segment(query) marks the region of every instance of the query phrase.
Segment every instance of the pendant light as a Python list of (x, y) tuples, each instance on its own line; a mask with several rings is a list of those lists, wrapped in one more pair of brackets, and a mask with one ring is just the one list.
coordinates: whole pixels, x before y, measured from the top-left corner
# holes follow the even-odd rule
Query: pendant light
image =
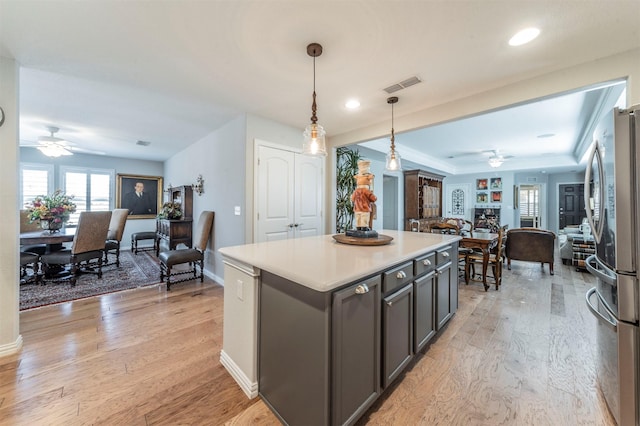
[(387, 171), (402, 171), (401, 162), (401, 158), (399, 154), (395, 149), (394, 123), (393, 105), (398, 102), (398, 97), (390, 97), (387, 100), (387, 104), (391, 104), (392, 110), (392, 121), (391, 136), (390, 140), (391, 142), (389, 151), (386, 157), (386, 167), (385, 167)]
[(303, 154), (318, 156), (326, 156), (327, 154), (325, 140), (325, 131), (321, 125), (317, 124), (317, 119), (316, 112), (317, 110), (315, 84), (315, 58), (321, 55), (323, 50), (321, 45), (317, 43), (312, 43), (307, 46), (307, 52), (309, 56), (313, 57), (313, 97), (311, 123), (307, 125), (303, 134), (304, 135)]

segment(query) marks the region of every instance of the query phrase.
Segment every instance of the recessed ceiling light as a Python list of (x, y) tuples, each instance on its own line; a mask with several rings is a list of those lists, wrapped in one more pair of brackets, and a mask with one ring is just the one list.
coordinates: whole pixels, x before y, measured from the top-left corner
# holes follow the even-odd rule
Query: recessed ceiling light
[(538, 138), (549, 138), (555, 136), (555, 134), (553, 133), (547, 133), (545, 134), (541, 134), (536, 137)]
[(345, 103), (345, 107), (349, 109), (355, 109), (359, 107), (360, 107), (360, 102), (356, 99), (350, 99)]
[(519, 46), (527, 43), (533, 40), (540, 34), (540, 29), (531, 27), (533, 28), (528, 28), (520, 31), (513, 36), (509, 41), (509, 45), (514, 46)]

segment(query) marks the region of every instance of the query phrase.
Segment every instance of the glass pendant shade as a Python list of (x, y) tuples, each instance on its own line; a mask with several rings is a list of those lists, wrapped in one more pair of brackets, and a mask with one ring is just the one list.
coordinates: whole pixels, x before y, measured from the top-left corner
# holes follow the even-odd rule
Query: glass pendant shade
[(325, 139), (326, 134), (324, 128), (320, 125), (316, 123), (311, 123), (306, 126), (304, 133), (303, 154), (318, 156), (326, 156), (327, 154)]
[(396, 149), (392, 149), (387, 153), (386, 158), (386, 167), (385, 165), (386, 170), (391, 171), (398, 171), (402, 170), (401, 163), (401, 158), (399, 154), (394, 150)]
[(391, 105), (392, 109), (392, 124), (390, 142), (390, 149), (386, 157), (386, 164), (385, 169), (388, 171), (402, 171), (401, 162), (401, 158), (399, 153), (395, 149), (395, 135), (393, 123), (394, 122), (393, 105), (398, 102), (398, 97), (391, 97), (387, 99), (387, 103)]

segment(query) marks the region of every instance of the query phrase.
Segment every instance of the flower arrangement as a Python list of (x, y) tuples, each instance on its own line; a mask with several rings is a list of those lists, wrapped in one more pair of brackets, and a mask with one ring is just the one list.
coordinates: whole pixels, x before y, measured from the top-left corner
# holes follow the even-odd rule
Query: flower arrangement
[(61, 190), (57, 190), (51, 195), (37, 196), (29, 205), (25, 206), (29, 213), (29, 219), (31, 223), (37, 220), (44, 221), (48, 221), (57, 224), (62, 224), (68, 221), (71, 214), (76, 211), (76, 204), (72, 201), (74, 196), (67, 195)]
[(157, 217), (161, 219), (178, 219), (182, 217), (182, 213), (181, 204), (177, 202), (165, 202), (162, 207), (162, 208)]

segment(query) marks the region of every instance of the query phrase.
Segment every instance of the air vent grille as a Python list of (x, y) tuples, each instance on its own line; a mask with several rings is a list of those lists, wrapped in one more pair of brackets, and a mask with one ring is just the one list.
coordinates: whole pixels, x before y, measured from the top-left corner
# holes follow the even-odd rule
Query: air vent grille
[(138, 145), (143, 146), (149, 146), (151, 143), (152, 142), (139, 140), (135, 143)]
[(392, 85), (382, 90), (390, 94), (411, 86), (412, 86), (421, 82), (421, 80), (416, 76), (414, 76)]

